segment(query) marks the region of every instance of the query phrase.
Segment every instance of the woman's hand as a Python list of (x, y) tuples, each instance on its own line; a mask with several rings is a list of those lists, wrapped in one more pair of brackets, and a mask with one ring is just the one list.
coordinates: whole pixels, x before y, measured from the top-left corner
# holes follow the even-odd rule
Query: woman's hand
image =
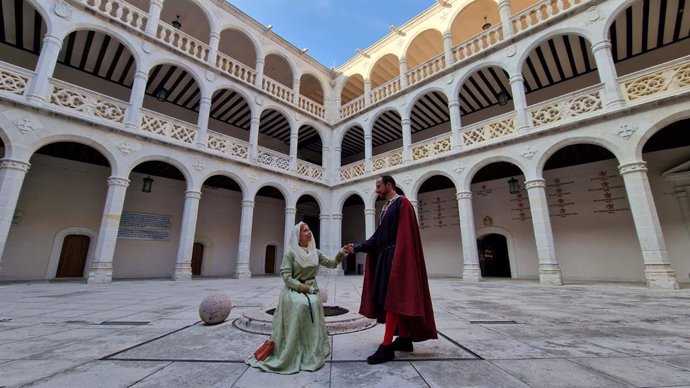
[(298, 287), (297, 291), (301, 293), (308, 294), (315, 294), (319, 291), (312, 286), (308, 286), (307, 284), (302, 283), (298, 285)]

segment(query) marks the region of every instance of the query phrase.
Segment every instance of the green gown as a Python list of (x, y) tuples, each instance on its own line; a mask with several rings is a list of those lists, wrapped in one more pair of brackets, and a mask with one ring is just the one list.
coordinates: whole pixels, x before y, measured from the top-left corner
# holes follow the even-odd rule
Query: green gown
[[(279, 297), (278, 304), (272, 319), (272, 339), (275, 345), (273, 354), (262, 362), (255, 359), (253, 354), (245, 363), (264, 371), (282, 374), (293, 374), (302, 370), (309, 371), (316, 371), (324, 365), (326, 357), (330, 354), (330, 346), (325, 325), (323, 306), (319, 294), (305, 294), (297, 291), (299, 283), (304, 283), (317, 289), (319, 288), (315, 278), (319, 269), (319, 265), (304, 268), (294, 261), (294, 253), (288, 252), (284, 257), (280, 270), (285, 285)], [(336, 268), (346, 255), (340, 251), (334, 260), (327, 258), (322, 252), (318, 251), (319, 264), (329, 268)]]

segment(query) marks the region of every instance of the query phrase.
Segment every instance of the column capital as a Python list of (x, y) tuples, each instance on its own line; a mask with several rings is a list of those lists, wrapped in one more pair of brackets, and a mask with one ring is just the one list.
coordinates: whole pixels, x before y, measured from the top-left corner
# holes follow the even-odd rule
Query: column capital
[(510, 4), (510, 0), (499, 0), (498, 5), (499, 9), (500, 8), (508, 6), (509, 8)]
[(199, 103), (201, 104), (199, 105), (206, 104), (210, 106), (212, 102), (211, 98), (206, 96), (202, 96), (204, 97), (201, 97)]
[(444, 40), (449, 39), (453, 40), (452, 39), (452, 33), (450, 31), (446, 31), (448, 32), (443, 33), (442, 37)]
[(255, 201), (251, 200), (242, 200), (241, 202), (241, 206), (244, 208), (253, 208), (255, 204)]
[(327, 214), (319, 214), (319, 219), (322, 220), (327, 220), (331, 218), (331, 215)]
[(185, 191), (185, 198), (191, 198), (200, 199), (202, 193), (199, 191), (192, 190), (189, 190)]
[(339, 145), (338, 145), (334, 147), (334, 151), (339, 153), (342, 152), (342, 147)]
[(367, 215), (375, 215), (375, 211), (377, 211), (373, 208), (365, 208), (364, 212), (366, 216)]
[(371, 140), (372, 136), (372, 134), (370, 133), (366, 133), (365, 131), (364, 137), (365, 141), (367, 140)]
[(264, 58), (258, 57), (257, 56), (256, 63), (259, 64), (264, 64), (265, 62)]
[(525, 181), (524, 184), (526, 189), (529, 190), (533, 188), (545, 188), (546, 184), (545, 179), (541, 178), (537, 178), (539, 179), (528, 180), (530, 181)]
[(607, 39), (597, 42), (592, 45), (592, 52), (595, 53), (600, 50), (604, 49), (606, 50), (610, 50), (612, 46), (611, 42)]
[(260, 123), (260, 117), (252, 115), (251, 119), (250, 120), (250, 125), (259, 125)]
[(58, 46), (60, 48), (62, 45), (63, 40), (56, 36), (46, 34), (43, 39), (43, 43), (46, 44), (50, 44)]
[(364, 79), (364, 83), (365, 85), (369, 85), (370, 86), (371, 84), (371, 80), (369, 78), (365, 78), (367, 79)]
[(408, 125), (407, 126), (411, 125), (411, 119), (409, 118), (402, 118), (401, 123), (404, 126)]
[(331, 215), (331, 218), (335, 220), (342, 220), (343, 218), (343, 214), (341, 213), (336, 213)]
[(287, 207), (285, 208), (285, 212), (286, 216), (288, 214), (296, 214), (296, 208)]
[(511, 84), (519, 82), (520, 83), (524, 82), (524, 77), (521, 75), (523, 74), (515, 74), (517, 75), (512, 75), (509, 80)]
[(637, 161), (639, 162), (634, 162), (622, 164), (618, 166), (619, 171), (621, 175), (622, 175), (634, 172), (645, 172), (647, 171), (646, 162), (642, 161)]
[(150, 5), (155, 5), (162, 8), (165, 0), (150, 0)]
[(399, 59), (399, 63), (403, 64), (407, 64), (407, 62), (406, 57), (400, 57)]
[(470, 191), (462, 191), (456, 193), (456, 198), (457, 200), (464, 199), (471, 199), (472, 197), (472, 192)]
[(128, 187), (131, 181), (127, 178), (112, 176), (107, 179), (107, 182), (109, 186), (113, 186)]
[(144, 81), (147, 81), (148, 79), (148, 73), (144, 71), (140, 70), (136, 70), (134, 74), (134, 78), (136, 79), (140, 79)]
[(220, 39), (220, 33), (215, 31), (212, 31), (210, 34), (210, 38), (213, 39)]
[(8, 159), (0, 159), (0, 169), (10, 169), (17, 170), (27, 173), (31, 165), (30, 163), (18, 160)]
[(448, 105), (449, 108), (459, 107), (460, 105), (459, 99), (455, 98), (453, 98), (449, 100)]

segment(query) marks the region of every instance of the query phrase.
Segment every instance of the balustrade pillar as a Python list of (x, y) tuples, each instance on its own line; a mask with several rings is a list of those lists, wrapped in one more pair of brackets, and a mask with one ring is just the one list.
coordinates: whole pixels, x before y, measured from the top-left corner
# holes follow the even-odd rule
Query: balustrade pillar
[(366, 106), (372, 105), (371, 104), (371, 80), (367, 78), (367, 79), (364, 80), (364, 101)]
[(511, 90), (513, 95), (513, 100), (517, 118), (517, 129), (523, 131), (529, 129), (530, 125), (528, 116), (524, 85), (524, 79), (521, 73), (510, 77)]
[(105, 204), (102, 217), (96, 244), (94, 248), (94, 257), (88, 274), (87, 283), (92, 284), (102, 284), (112, 282), (113, 261), (121, 217), (127, 189), (130, 182), (129, 178), (111, 176), (107, 181), (108, 187)]
[(208, 125), (210, 117), (210, 112), (212, 101), (208, 96), (204, 96), (200, 98), (199, 106), (198, 119), (197, 126), (198, 128), (196, 136), (196, 147), (202, 149), (206, 147), (208, 140)]
[(445, 57), (446, 68), (450, 67), (453, 63), (452, 50), (452, 35), (450, 31), (444, 33), (443, 36), (444, 55)]
[(645, 276), (648, 288), (673, 289), (679, 289), (675, 271), (671, 268), (663, 235), (647, 175), (646, 161), (639, 161), (620, 165), (619, 170), (624, 180), (625, 187), (638, 238), (640, 245), (645, 268)]
[(365, 148), (365, 158), (364, 162), (365, 166), (365, 173), (372, 173), (372, 136), (371, 132), (365, 132), (364, 136)]
[(30, 80), (25, 93), (28, 100), (33, 103), (40, 104), (50, 101), (50, 95), (52, 92), (49, 82), (49, 78), (52, 77), (57, 61), (58, 56), (61, 49), (62, 41), (59, 37), (46, 34), (43, 39), (43, 44), (34, 75)]
[(262, 89), (264, 66), (265, 62), (263, 58), (257, 58), (256, 60), (255, 73), (256, 75), (255, 84), (254, 84), (257, 88)]
[(260, 124), (260, 117), (257, 112), (252, 111), (250, 122), (250, 126), (249, 139), (250, 147), (248, 155), (248, 159), (251, 161), (256, 161), (258, 153), (258, 144)]
[(7, 159), (2, 159), (0, 162), (0, 265), (11, 226), (23, 182), (31, 164), (26, 161)]
[(546, 191), (546, 184), (544, 179), (535, 179), (525, 182), (525, 186), (528, 192), (531, 213), (538, 258), (540, 284), (547, 285), (563, 285), (562, 276), (560, 268), (556, 258), (553, 237)]
[(408, 85), (407, 74), (408, 70), (407, 65), (407, 61), (405, 57), (401, 57), (399, 60), (400, 85), (401, 89), (405, 89)]
[(463, 145), (461, 135), (461, 117), (460, 104), (458, 98), (451, 98), (448, 104), (450, 116), (451, 128), (451, 144), (453, 150), (457, 150), (461, 149)]
[(503, 39), (506, 40), (510, 39), (513, 35), (511, 19), (511, 9), (509, 0), (500, 0), (498, 5), (499, 9), (499, 14), (502, 26), (503, 34)]
[(241, 213), (241, 219), (239, 235), (238, 252), (236, 267), (234, 274), (234, 277), (240, 279), (246, 279), (251, 278), (251, 273), (249, 265), (250, 261), (250, 256), (251, 240), (253, 220), (253, 213), (255, 202), (251, 200), (243, 200), (241, 204), (242, 208)]
[(624, 105), (624, 99), (620, 88), (617, 81), (617, 75), (611, 51), (611, 44), (607, 39), (596, 43), (592, 45), (592, 49), (600, 79), (601, 82), (604, 83), (604, 100), (606, 106), (617, 107)]
[(209, 50), (208, 54), (207, 63), (211, 66), (215, 68), (216, 67), (218, 50), (220, 38), (220, 34), (217, 32), (211, 32), (209, 40)]
[(152, 36), (157, 36), (157, 30), (160, 18), (161, 11), (163, 7), (164, 0), (150, 0), (150, 4), (148, 13), (147, 22), (145, 29), (146, 33)]
[(376, 210), (375, 208), (365, 208), (364, 212), (365, 214), (365, 233), (367, 239), (372, 236), (375, 232), (377, 227), (376, 222), (375, 216)]
[(481, 269), (479, 263), (472, 202), (472, 195), (471, 191), (457, 192), (456, 197), (458, 204), (460, 224), (460, 229), (463, 253), (463, 281), (470, 282), (478, 282), (482, 281)]
[(284, 250), (286, 253), (289, 246), (292, 230), (296, 223), (296, 208), (286, 207), (285, 210), (284, 233)]
[(408, 163), (412, 161), (412, 152), (411, 129), (411, 122), (410, 118), (403, 118), (401, 122), (402, 124), (403, 149), (403, 163)]
[(137, 70), (134, 75), (132, 87), (130, 94), (129, 105), (126, 112), (125, 123), (125, 127), (130, 130), (134, 131), (138, 130), (141, 124), (141, 117), (143, 105), (143, 101), (145, 96), (147, 80), (148, 80), (148, 74), (142, 71)]
[(197, 223), (198, 209), (201, 196), (201, 191), (189, 190), (185, 192), (185, 198), (182, 218), (181, 223), (181, 229), (175, 269), (173, 276), (173, 280), (191, 280), (192, 276), (191, 262), (195, 237)]

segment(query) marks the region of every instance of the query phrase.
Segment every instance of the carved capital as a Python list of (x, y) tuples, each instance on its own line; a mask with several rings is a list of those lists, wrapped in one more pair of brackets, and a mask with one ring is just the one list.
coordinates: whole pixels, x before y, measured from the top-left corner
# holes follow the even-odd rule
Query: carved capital
[(291, 214), (296, 214), (296, 208), (286, 207), (285, 209), (285, 213), (286, 215)]
[(536, 179), (532, 180), (526, 181), (524, 183), (526, 189), (529, 190), (533, 188), (544, 188), (546, 187), (546, 183), (544, 179)]
[(472, 198), (472, 192), (470, 191), (465, 191), (461, 192), (457, 192), (456, 195), (456, 200), (471, 200)]
[(128, 187), (131, 181), (127, 178), (112, 176), (108, 178), (107, 182), (109, 186), (113, 186)]
[(375, 214), (375, 209), (369, 208), (367, 208), (364, 210), (365, 216), (374, 216)]
[(634, 172), (645, 172), (647, 171), (646, 162), (642, 161), (638, 162), (635, 162), (623, 164), (619, 166), (618, 167), (621, 175), (622, 175)]
[(251, 200), (244, 200), (241, 202), (241, 206), (244, 208), (253, 208), (255, 204), (255, 201)]
[(31, 165), (27, 162), (17, 160), (7, 159), (4, 159), (0, 160), (0, 169), (11, 169), (21, 171), (25, 173), (28, 172), (29, 169)]
[(319, 220), (327, 220), (331, 218), (331, 216), (327, 214), (320, 214), (319, 216)]
[(334, 220), (342, 220), (343, 218), (343, 214), (341, 213), (334, 213), (336, 214), (332, 214), (331, 217)]
[(188, 190), (186, 191), (185, 192), (185, 197), (186, 199), (191, 198), (196, 199), (200, 199), (202, 194), (200, 191)]

